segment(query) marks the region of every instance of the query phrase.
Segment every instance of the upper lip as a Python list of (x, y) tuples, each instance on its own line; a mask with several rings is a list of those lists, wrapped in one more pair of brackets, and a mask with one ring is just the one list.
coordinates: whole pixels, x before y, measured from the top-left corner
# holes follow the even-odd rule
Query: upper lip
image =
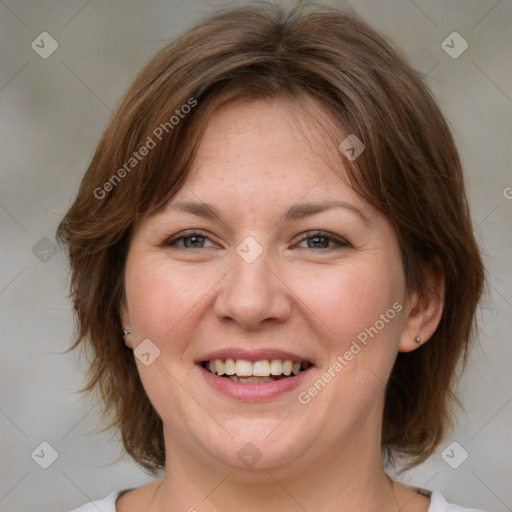
[(237, 359), (242, 359), (254, 362), (264, 360), (270, 360), (274, 359), (285, 360), (290, 360), (294, 362), (308, 362), (313, 364), (311, 360), (295, 353), (270, 348), (266, 349), (250, 350), (239, 348), (226, 348), (216, 350), (198, 358), (195, 362), (200, 363), (217, 359), (223, 360), (228, 358)]

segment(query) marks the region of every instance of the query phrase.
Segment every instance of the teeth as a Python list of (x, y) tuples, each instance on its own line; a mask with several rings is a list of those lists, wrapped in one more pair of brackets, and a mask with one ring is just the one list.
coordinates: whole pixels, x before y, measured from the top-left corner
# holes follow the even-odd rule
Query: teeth
[(235, 382), (250, 383), (258, 383), (275, 382), (269, 377), (259, 377), (255, 376), (249, 377), (242, 377), (240, 378), (236, 376), (229, 376), (228, 378), (231, 380)]
[[(205, 367), (212, 373), (220, 376), (225, 375), (235, 382), (269, 382), (274, 381), (269, 376), (283, 376), (297, 375), (302, 371), (309, 367), (311, 363), (298, 361), (273, 359), (271, 360), (262, 360), (254, 362), (242, 359), (235, 359), (229, 358), (225, 360), (217, 359), (207, 362)], [(238, 377), (243, 377), (239, 381)]]
[(216, 359), (214, 362), (215, 367), (217, 375), (224, 375), (225, 371), (225, 366), (224, 362), (219, 359)]
[(293, 366), (293, 362), (290, 360), (285, 360), (282, 366), (284, 375), (287, 376), (288, 376), (291, 374)]
[(236, 370), (236, 367), (234, 359), (228, 358), (225, 363), (225, 371), (226, 375), (230, 376), (235, 374)]
[(273, 359), (270, 364), (270, 371), (271, 375), (277, 376), (282, 374), (282, 364), (281, 360)]
[(270, 375), (270, 365), (268, 361), (266, 360), (261, 360), (263, 361), (258, 361), (253, 363), (252, 366), (252, 375), (256, 376), (265, 377)]
[(253, 363), (247, 360), (239, 359), (237, 359), (235, 365), (235, 372), (237, 376), (252, 376), (253, 374)]

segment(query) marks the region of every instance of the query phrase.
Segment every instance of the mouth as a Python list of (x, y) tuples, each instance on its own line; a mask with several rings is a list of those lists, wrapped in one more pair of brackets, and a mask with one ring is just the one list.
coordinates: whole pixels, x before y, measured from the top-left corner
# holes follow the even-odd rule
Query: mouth
[(304, 383), (316, 368), (315, 362), (306, 358), (300, 354), (272, 348), (261, 348), (257, 350), (249, 350), (239, 347), (226, 347), (204, 355), (194, 361), (208, 387), (217, 393), (239, 401), (257, 402), (288, 397), (292, 391)]
[(263, 359), (255, 361), (251, 361), (246, 359), (224, 358), (217, 358), (200, 362), (201, 367), (212, 374), (237, 383), (248, 384), (263, 384), (288, 379), (292, 379), (310, 368), (311, 363), (307, 361), (296, 361), (289, 359)]

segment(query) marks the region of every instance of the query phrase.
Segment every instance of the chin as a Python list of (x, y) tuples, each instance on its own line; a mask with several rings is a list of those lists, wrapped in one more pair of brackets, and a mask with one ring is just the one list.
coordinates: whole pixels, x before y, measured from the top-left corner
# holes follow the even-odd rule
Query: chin
[(242, 420), (238, 418), (225, 424), (226, 429), (231, 435), (224, 431), (222, 434), (217, 433), (199, 442), (212, 457), (220, 463), (238, 469), (251, 470), (254, 474), (255, 470), (271, 470), (298, 462), (304, 458), (304, 452), (313, 443), (315, 436), (310, 434), (305, 425), (293, 424), (282, 420), (288, 415), (284, 414), (281, 419), (252, 419)]

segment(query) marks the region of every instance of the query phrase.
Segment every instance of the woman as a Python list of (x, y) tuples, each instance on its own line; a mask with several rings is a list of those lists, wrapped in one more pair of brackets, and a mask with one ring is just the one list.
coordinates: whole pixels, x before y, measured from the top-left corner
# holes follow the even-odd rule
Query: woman
[(148, 64), (125, 95), (101, 139), (75, 201), (59, 227), (59, 238), (68, 245), (72, 274), (71, 289), (79, 324), (77, 342), (93, 349), (88, 390), (97, 389), (130, 457), (151, 473), (163, 469), (163, 478), (140, 488), (115, 491), (104, 500), (84, 505), (79, 510), (127, 511), (264, 511), (456, 511), (440, 494), (394, 482), (384, 470), (414, 467), (435, 452), (451, 422), (455, 368), (466, 356), (473, 333), (475, 311), (483, 285), (483, 266), (473, 234), (458, 154), (446, 123), (422, 79), (379, 34), (355, 17), (333, 9), (282, 13), (278, 8), (254, 7), (220, 12), (164, 49)]

